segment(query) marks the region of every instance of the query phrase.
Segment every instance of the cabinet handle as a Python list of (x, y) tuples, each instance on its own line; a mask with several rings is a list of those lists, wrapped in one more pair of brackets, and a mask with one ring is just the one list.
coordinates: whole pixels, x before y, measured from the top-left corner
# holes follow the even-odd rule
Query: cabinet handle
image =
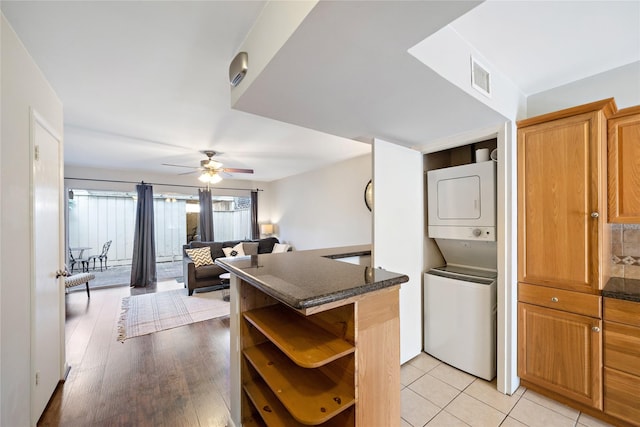
[(599, 213), (597, 212), (592, 212), (590, 216), (593, 218), (597, 218), (599, 217)]
[(600, 328), (597, 326), (593, 326), (592, 329), (592, 331), (596, 332), (600, 332)]
[(559, 301), (560, 300), (556, 297), (552, 297), (551, 300), (551, 301), (555, 303)]

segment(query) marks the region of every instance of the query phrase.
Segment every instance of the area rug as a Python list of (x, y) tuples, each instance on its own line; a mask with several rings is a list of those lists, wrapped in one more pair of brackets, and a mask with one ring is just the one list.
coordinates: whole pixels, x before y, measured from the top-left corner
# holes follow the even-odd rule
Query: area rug
[(118, 322), (118, 341), (123, 342), (127, 339), (210, 319), (226, 316), (230, 313), (230, 303), (223, 300), (223, 295), (221, 291), (201, 293), (195, 293), (191, 296), (187, 296), (187, 289), (179, 289), (127, 297), (122, 298), (122, 310)]

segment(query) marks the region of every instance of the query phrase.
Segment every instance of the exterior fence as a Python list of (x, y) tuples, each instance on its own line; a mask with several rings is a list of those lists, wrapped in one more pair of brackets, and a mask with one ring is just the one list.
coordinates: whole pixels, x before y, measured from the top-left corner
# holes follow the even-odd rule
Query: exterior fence
[[(107, 256), (109, 265), (120, 265), (131, 264), (133, 248), (135, 217), (137, 201), (128, 196), (77, 195), (69, 202), (68, 229), (69, 248), (88, 247), (84, 252), (84, 257), (94, 254), (99, 254), (105, 241), (113, 240)], [(187, 242), (186, 200), (167, 201), (163, 198), (156, 198), (154, 202), (156, 257), (157, 262), (173, 261), (182, 259), (182, 246)], [(230, 211), (213, 211), (215, 241), (249, 239), (250, 235), (250, 209), (244, 207), (240, 210)]]

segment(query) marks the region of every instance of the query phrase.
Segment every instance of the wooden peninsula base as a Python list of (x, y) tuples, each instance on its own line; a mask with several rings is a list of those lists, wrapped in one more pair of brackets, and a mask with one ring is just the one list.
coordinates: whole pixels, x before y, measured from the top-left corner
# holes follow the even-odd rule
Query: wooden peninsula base
[(230, 283), (231, 297), (231, 415), (235, 426), (265, 425), (287, 427), (309, 425), (334, 426), (400, 426), (399, 284), (304, 309), (295, 309), (266, 294), (237, 275), (232, 274)]

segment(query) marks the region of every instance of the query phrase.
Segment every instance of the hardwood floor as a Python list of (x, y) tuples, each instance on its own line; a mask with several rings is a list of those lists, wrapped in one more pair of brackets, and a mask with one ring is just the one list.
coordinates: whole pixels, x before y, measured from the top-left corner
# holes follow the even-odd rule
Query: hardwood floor
[(123, 287), (92, 289), (90, 301), (83, 290), (66, 294), (66, 342), (67, 360), (71, 368), (67, 380), (59, 386), (39, 422), (40, 426), (227, 426), (229, 418), (229, 317), (210, 320), (126, 340), (123, 344), (117, 341), (117, 320), (120, 313), (120, 300), (125, 295), (153, 292), (183, 287), (174, 282), (160, 283), (156, 287), (139, 289)]

